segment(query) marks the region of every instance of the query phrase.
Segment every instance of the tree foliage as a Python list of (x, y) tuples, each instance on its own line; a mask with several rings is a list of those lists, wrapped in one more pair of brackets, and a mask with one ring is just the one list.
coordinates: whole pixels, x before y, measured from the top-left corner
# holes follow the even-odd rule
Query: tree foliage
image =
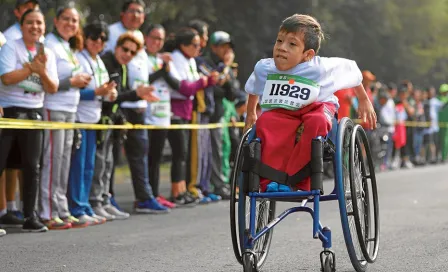
[[(144, 0), (147, 5), (147, 22), (161, 23), (170, 31), (174, 31), (195, 17), (209, 22), (212, 31), (217, 30), (229, 31), (235, 39), (237, 60), (240, 64), (241, 79), (244, 81), (252, 70), (257, 59), (270, 55), (279, 25), (284, 18), (295, 13), (310, 13), (321, 21), (327, 36), (319, 55), (345, 57), (356, 60), (360, 68), (371, 70), (381, 80), (388, 82), (409, 79), (423, 85), (438, 84), (448, 81), (448, 4), (448, 0), (284, 0), (280, 1), (260, 0), (228, 0), (224, 1), (210, 0)], [(85, 22), (100, 18), (109, 23), (119, 20), (123, 0), (72, 0), (81, 12)], [(15, 21), (12, 11), (16, 0), (0, 0), (0, 14), (3, 19), (0, 23), (0, 29), (4, 29)], [(51, 30), (55, 7), (68, 2), (64, 0), (45, 0), (42, 7), (47, 16), (48, 29)]]

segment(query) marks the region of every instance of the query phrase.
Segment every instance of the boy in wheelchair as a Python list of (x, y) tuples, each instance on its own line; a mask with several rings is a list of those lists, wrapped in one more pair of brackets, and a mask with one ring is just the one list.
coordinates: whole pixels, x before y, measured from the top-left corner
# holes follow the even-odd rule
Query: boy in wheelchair
[[(282, 22), (273, 51), (273, 58), (259, 60), (254, 69), (244, 88), (249, 95), (245, 131), (256, 123), (256, 135), (261, 141), (261, 162), (276, 170), (285, 172), (289, 177), (296, 176), (303, 169), (307, 168), (311, 158), (311, 145), (312, 139), (318, 136), (326, 136), (331, 129), (333, 120), (338, 107), (338, 99), (333, 95), (337, 90), (353, 88), (359, 101), (358, 114), (363, 121), (368, 122), (373, 130), (376, 123), (376, 117), (374, 109), (362, 85), (362, 74), (355, 61), (339, 58), (327, 58), (316, 56), (324, 36), (319, 22), (311, 16), (295, 14)], [(262, 192), (271, 192), (297, 190), (310, 191), (310, 177), (302, 175), (301, 180), (292, 187), (260, 177), (260, 188)], [(259, 101), (263, 111), (257, 121), (256, 108)], [(302, 134), (297, 136), (298, 131)]]

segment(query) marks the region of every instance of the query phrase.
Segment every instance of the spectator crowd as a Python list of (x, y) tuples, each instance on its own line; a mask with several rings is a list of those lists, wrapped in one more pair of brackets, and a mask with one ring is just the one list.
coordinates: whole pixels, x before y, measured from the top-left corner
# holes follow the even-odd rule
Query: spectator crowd
[[(237, 79), (238, 65), (234, 61), (233, 42), (228, 32), (218, 31), (209, 34), (208, 24), (200, 20), (193, 20), (173, 33), (167, 34), (162, 25), (151, 24), (143, 30), (146, 4), (141, 0), (128, 0), (123, 4), (119, 21), (109, 25), (103, 21), (89, 22), (82, 26), (80, 14), (76, 8), (69, 6), (58, 7), (54, 19), (54, 29), (48, 30), (37, 0), (17, 0), (14, 12), (18, 21), (0, 34), (0, 112), (2, 117), (13, 119), (108, 125), (130, 123), (136, 125), (153, 125), (165, 127), (175, 124), (200, 124), (236, 122), (245, 112), (246, 96)], [(239, 128), (231, 127), (206, 130), (168, 129), (102, 130), (70, 129), (37, 130), (3, 129), (0, 134), (0, 227), (19, 227), (28, 232), (43, 232), (53, 229), (81, 228), (129, 218), (130, 214), (122, 210), (115, 201), (114, 186), (114, 172), (123, 149), (129, 166), (135, 198), (134, 213), (161, 214), (177, 207), (191, 207), (230, 198), (229, 180), (231, 149), (238, 141)], [(171, 196), (162, 196), (159, 191), (160, 171), (166, 139), (171, 147)], [(16, 189), (20, 187), (20, 202), (16, 197)]]
[[(94, 21), (81, 25), (80, 13), (72, 6), (63, 6), (57, 10), (54, 19), (54, 29), (46, 29), (44, 14), (40, 11), (38, 0), (17, 0), (14, 12), (18, 21), (0, 34), (0, 115), (11, 119), (111, 125), (115, 124), (154, 125), (164, 127), (176, 124), (211, 124), (244, 121), (246, 94), (237, 78), (239, 65), (235, 63), (234, 44), (230, 34), (220, 30), (210, 33), (206, 22), (193, 20), (173, 33), (167, 33), (162, 25), (152, 24), (142, 30), (145, 19), (145, 3), (141, 0), (128, 0), (123, 4), (119, 22), (108, 24), (103, 21)], [(129, 218), (130, 214), (122, 210), (117, 203), (114, 192), (115, 170), (123, 149), (129, 166), (135, 199), (133, 212), (152, 214), (168, 213), (171, 209), (215, 202), (230, 199), (229, 177), (234, 150), (239, 141), (241, 131), (236, 126), (211, 129), (100, 130), (70, 129), (38, 130), (2, 129), (0, 135), (0, 227), (19, 227), (28, 232), (41, 232), (86, 227)], [(448, 85), (444, 84), (438, 88), (420, 89), (408, 81), (386, 84), (377, 81), (371, 72), (363, 71), (363, 84), (376, 110), (380, 127), (374, 131), (368, 131), (374, 156), (380, 170), (407, 168), (446, 160), (448, 152), (447, 128), (439, 125), (439, 121), (448, 121)], [(171, 148), (171, 195), (164, 196), (159, 192), (160, 172), (166, 140)], [(356, 118), (357, 101), (352, 89), (337, 91), (340, 106), (338, 116)], [(409, 126), (405, 121), (429, 122), (429, 127)], [(16, 199), (17, 187), (20, 192), (20, 199)], [(0, 228), (0, 236), (7, 233)]]

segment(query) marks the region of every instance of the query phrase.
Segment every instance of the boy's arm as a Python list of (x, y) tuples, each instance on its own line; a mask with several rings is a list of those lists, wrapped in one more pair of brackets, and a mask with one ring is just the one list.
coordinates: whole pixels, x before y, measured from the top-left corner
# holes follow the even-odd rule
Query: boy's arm
[(357, 112), (359, 117), (364, 123), (367, 122), (370, 124), (371, 129), (372, 129), (376, 128), (376, 124), (377, 118), (375, 111), (372, 105), (362, 84), (361, 84), (354, 88), (355, 95), (357, 96), (358, 100), (359, 103)]
[(257, 119), (257, 115), (256, 111), (259, 98), (257, 95), (255, 95), (249, 94), (248, 102), (247, 107), (247, 114), (245, 122), (244, 132), (245, 132), (254, 125)]

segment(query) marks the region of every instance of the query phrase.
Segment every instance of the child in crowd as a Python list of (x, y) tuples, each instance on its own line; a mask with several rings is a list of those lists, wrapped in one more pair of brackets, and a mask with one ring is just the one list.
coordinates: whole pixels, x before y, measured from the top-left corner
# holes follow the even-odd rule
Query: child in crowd
[[(245, 89), (249, 96), (245, 129), (247, 129), (257, 122), (256, 131), (257, 136), (261, 139), (262, 150), (261, 161), (270, 166), (291, 176), (295, 174), (309, 163), (311, 158), (311, 140), (318, 136), (324, 136), (330, 131), (335, 113), (338, 107), (338, 101), (334, 94), (338, 89), (353, 88), (359, 102), (358, 113), (360, 118), (369, 123), (371, 128), (376, 127), (376, 115), (372, 105), (362, 85), (362, 74), (356, 63), (350, 60), (339, 58), (325, 58), (316, 56), (324, 36), (319, 22), (312, 16), (296, 14), (285, 19), (281, 25), (273, 51), (273, 58), (260, 60), (256, 65), (254, 71), (246, 84)], [(261, 191), (289, 191), (290, 187), (260, 178)], [(310, 178), (306, 177), (294, 190), (310, 190)], [(304, 130), (299, 141), (295, 143), (296, 133), (299, 126), (303, 126)], [(263, 112), (257, 121), (257, 104), (259, 100)]]

